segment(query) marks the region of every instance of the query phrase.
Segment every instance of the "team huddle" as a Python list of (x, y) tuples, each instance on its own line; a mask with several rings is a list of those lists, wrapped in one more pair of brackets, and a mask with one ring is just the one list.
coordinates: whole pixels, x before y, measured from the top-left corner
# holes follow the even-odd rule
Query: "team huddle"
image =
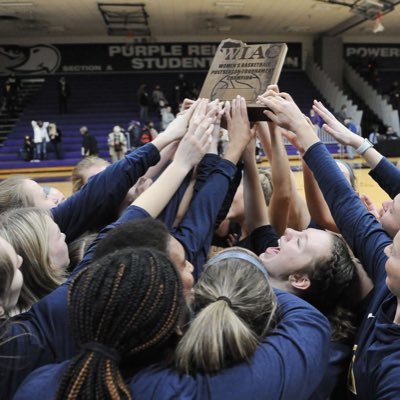
[[(314, 101), (312, 108), (324, 122), (323, 129), (344, 145), (353, 147), (372, 169), (370, 173), (391, 199), (378, 210), (367, 197), (360, 197), (354, 187), (354, 175), (347, 165), (335, 161), (319, 138), (311, 121), (304, 116), (290, 95), (272, 85), (257, 99), (269, 121), (250, 123), (244, 98), (238, 96), (228, 103), (203, 99), (184, 101), (180, 114), (157, 137), (82, 181), (71, 196), (57, 205), (35, 181), (17, 176), (0, 182), (0, 399), (329, 399), (400, 399), (400, 351), (396, 343), (400, 336), (400, 235), (400, 171), (374, 149), (371, 143), (347, 129), (320, 101)], [(297, 192), (284, 145), (285, 137), (301, 153), (306, 201)], [(256, 139), (261, 143), (272, 169), (268, 171), (258, 169), (256, 157)], [(230, 136), (222, 152), (219, 146), (223, 124)]]

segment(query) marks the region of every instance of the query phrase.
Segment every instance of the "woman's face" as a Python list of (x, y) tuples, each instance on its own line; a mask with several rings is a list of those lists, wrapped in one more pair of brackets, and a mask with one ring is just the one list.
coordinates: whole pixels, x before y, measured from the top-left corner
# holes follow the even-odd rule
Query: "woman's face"
[(14, 273), (12, 281), (10, 286), (4, 297), (5, 298), (0, 299), (0, 315), (7, 311), (12, 309), (16, 306), (21, 290), (23, 283), (23, 277), (21, 272), (19, 268), (22, 264), (23, 260), (21, 256), (17, 255), (14, 249), (7, 241), (0, 237), (0, 251), (4, 251), (8, 256), (12, 262)]
[(332, 235), (324, 231), (310, 228), (300, 232), (288, 228), (280, 239), (279, 243), (280, 247), (270, 247), (263, 253), (259, 256), (262, 262), (271, 276), (276, 279), (285, 279), (290, 275), (303, 270), (314, 266), (316, 261), (331, 256), (333, 245)]
[(168, 252), (170, 260), (172, 261), (179, 272), (182, 280), (183, 286), (184, 295), (187, 299), (192, 290), (194, 282), (193, 273), (194, 268), (192, 264), (186, 260), (185, 253), (184, 249), (181, 243), (170, 234), (170, 238), (168, 246)]
[(385, 248), (385, 253), (388, 258), (385, 265), (386, 272), (387, 274), (386, 283), (389, 289), (396, 297), (400, 297), (400, 235), (398, 232), (393, 240), (393, 243)]
[(48, 210), (56, 206), (53, 200), (48, 198), (46, 194), (44, 189), (36, 182), (27, 178), (24, 183), (24, 187), (29, 193), (33, 201), (33, 206), (39, 208)]
[(59, 269), (63, 269), (67, 268), (70, 262), (69, 258), (68, 247), (65, 241), (65, 234), (61, 232), (58, 226), (50, 217), (46, 216), (49, 232), (49, 256), (51, 264), (54, 268)]
[(391, 237), (395, 237), (395, 236), (400, 229), (400, 193), (393, 200), (389, 200), (382, 203), (382, 208), (379, 212), (380, 217), (379, 221), (384, 229)]

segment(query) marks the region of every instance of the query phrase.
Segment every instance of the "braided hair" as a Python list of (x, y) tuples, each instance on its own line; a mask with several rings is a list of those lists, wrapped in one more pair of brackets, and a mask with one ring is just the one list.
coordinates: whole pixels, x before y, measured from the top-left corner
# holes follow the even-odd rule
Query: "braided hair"
[(126, 249), (116, 251), (97, 260), (77, 275), (70, 287), (68, 297), (70, 322), (73, 335), (80, 350), (72, 360), (62, 377), (56, 396), (56, 400), (132, 399), (123, 378), (124, 365), (137, 366), (139, 360), (152, 362), (155, 354), (160, 354), (167, 344), (176, 339), (176, 331), (182, 315), (184, 304), (180, 277), (171, 261), (162, 253), (153, 249), (142, 248), (134, 251)]

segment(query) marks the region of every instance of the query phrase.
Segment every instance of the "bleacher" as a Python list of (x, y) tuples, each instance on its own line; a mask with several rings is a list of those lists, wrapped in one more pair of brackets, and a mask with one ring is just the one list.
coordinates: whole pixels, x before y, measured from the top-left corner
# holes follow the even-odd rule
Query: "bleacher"
[[(371, 73), (366, 70), (360, 70), (359, 73), (364, 77), (367, 82), (377, 90), (379, 94), (386, 95), (392, 90), (393, 82), (397, 81), (400, 82), (400, 71), (396, 70), (391, 70), (377, 71), (376, 75), (372, 75)], [(390, 101), (390, 96), (388, 96), (388, 100)]]
[[(62, 145), (64, 158), (58, 161), (52, 151), (52, 146), (48, 144), (48, 160), (35, 164), (35, 167), (73, 166), (81, 159), (81, 146), (82, 138), (78, 129), (83, 125), (88, 126), (90, 132), (96, 136), (98, 141), (100, 156), (109, 159), (107, 140), (107, 135), (116, 124), (126, 128), (131, 120), (139, 118), (139, 108), (137, 100), (137, 92), (139, 85), (146, 82), (150, 94), (156, 84), (160, 84), (167, 98), (171, 100), (173, 96), (173, 90), (178, 74), (164, 73), (143, 75), (127, 74), (93, 75), (76, 75), (66, 77), (71, 90), (71, 96), (68, 102), (68, 113), (59, 115), (58, 110), (58, 103), (57, 82), (60, 76), (48, 76), (40, 91), (24, 111), (11, 134), (4, 142), (4, 146), (0, 150), (0, 162), (3, 168), (17, 168), (32, 167), (31, 163), (23, 161), (19, 154), (25, 134), (32, 136), (31, 120), (38, 120), (55, 122), (62, 132)], [(294, 99), (304, 113), (308, 114), (314, 97), (321, 100), (321, 96), (312, 84), (303, 71), (283, 71), (279, 82), (281, 90), (296, 94)], [(201, 87), (206, 73), (186, 73), (185, 78), (189, 83), (195, 82)], [(288, 145), (288, 154), (296, 154), (292, 146)], [(157, 116), (153, 113), (150, 118), (156, 122)], [(337, 144), (330, 151), (337, 153)]]

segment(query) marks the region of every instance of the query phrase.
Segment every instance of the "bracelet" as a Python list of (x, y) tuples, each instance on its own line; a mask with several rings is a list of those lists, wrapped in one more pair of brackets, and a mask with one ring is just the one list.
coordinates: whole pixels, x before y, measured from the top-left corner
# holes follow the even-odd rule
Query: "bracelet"
[(364, 142), (356, 149), (355, 150), (357, 154), (362, 155), (370, 148), (375, 146), (367, 139), (364, 139)]

